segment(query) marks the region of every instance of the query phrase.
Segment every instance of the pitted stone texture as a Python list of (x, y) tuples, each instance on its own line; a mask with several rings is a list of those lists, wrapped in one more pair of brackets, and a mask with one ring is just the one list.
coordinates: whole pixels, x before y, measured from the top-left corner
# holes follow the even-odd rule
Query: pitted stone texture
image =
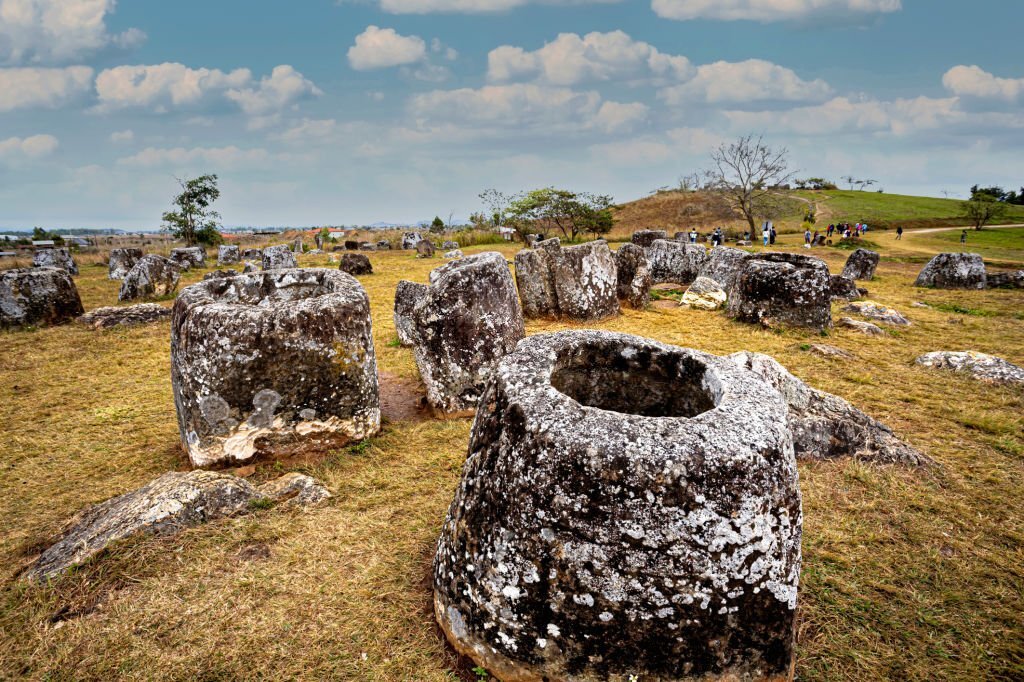
[(287, 269), (299, 267), (293, 253), (285, 245), (278, 245), (265, 248), (262, 253), (262, 268), (264, 271), (280, 269)]
[(14, 328), (36, 325), (40, 326), (61, 324), (72, 320), (84, 312), (77, 288), (69, 273), (64, 269), (48, 267), (0, 270), (0, 328)]
[(896, 326), (910, 326), (911, 322), (896, 310), (880, 304), (870, 301), (850, 303), (843, 308), (843, 312), (851, 312), (860, 315), (869, 319)]
[(986, 286), (991, 289), (998, 288), (1024, 288), (1024, 269), (1012, 272), (987, 272), (986, 281)]
[(631, 243), (646, 248), (651, 246), (655, 240), (664, 240), (668, 239), (668, 235), (666, 231), (662, 230), (641, 230), (633, 233), (631, 239)]
[(683, 284), (690, 284), (695, 280), (708, 261), (708, 254), (706, 249), (701, 245), (671, 240), (660, 239), (653, 242), (647, 250), (653, 284), (669, 282)]
[(843, 275), (830, 275), (830, 292), (831, 300), (836, 301), (851, 301), (866, 295), (866, 290), (858, 288), (855, 281)]
[(880, 255), (876, 252), (861, 248), (856, 250), (849, 256), (842, 272), (842, 276), (851, 280), (872, 280), (880, 259)]
[(525, 335), (524, 320), (513, 280), (504, 256), (496, 252), (485, 252), (449, 263), (431, 272), (429, 289), (416, 303), (412, 315), (415, 360), (424, 383), (429, 404), (441, 413), (455, 413), (475, 408), (493, 369), (501, 359), (511, 352)]
[(884, 330), (874, 324), (857, 320), (847, 317), (841, 317), (837, 324), (838, 326), (852, 329), (866, 335), (873, 336), (884, 336)]
[(339, 268), (342, 271), (354, 276), (368, 275), (373, 273), (372, 264), (368, 257), (364, 255), (356, 253), (344, 253), (341, 257)]
[(636, 337), (592, 331), (577, 331), (528, 337), (499, 365), (477, 412), (461, 482), (443, 527), (434, 563), (435, 617), (454, 647), (503, 680), (783, 680), (791, 677), (802, 518), (796, 465), (783, 399), (769, 384), (728, 360)]
[(728, 313), (741, 321), (769, 326), (780, 324), (822, 330), (831, 327), (831, 282), (827, 264), (819, 258), (789, 253), (765, 253), (749, 255), (744, 259), (740, 276), (732, 290), (728, 291)]
[(176, 262), (182, 269), (186, 271), (192, 267), (205, 267), (205, 259), (206, 255), (205, 250), (201, 247), (191, 247), (175, 248), (171, 250), (170, 259)]
[(393, 317), (397, 335), (400, 344), (407, 347), (415, 345), (415, 330), (412, 317), (413, 311), (418, 301), (425, 296), (429, 286), (405, 280), (400, 280), (396, 289), (394, 311)]
[(734, 362), (760, 376), (781, 393), (788, 406), (788, 424), (791, 431), (797, 459), (810, 460), (829, 460), (847, 457), (879, 463), (924, 466), (934, 464), (931, 459), (899, 440), (890, 428), (837, 396), (812, 388), (794, 376), (770, 356), (748, 352), (741, 352), (729, 356)]
[(727, 301), (727, 292), (715, 281), (706, 277), (698, 277), (682, 296), (680, 305), (696, 309), (713, 311), (724, 307)]
[(614, 255), (603, 240), (562, 248), (558, 238), (541, 241), (537, 249), (521, 251), (515, 255), (516, 278), (524, 315), (527, 319), (540, 318), (593, 321), (620, 314), (617, 296), (617, 273)]
[(968, 253), (943, 253), (934, 257), (924, 268), (920, 273), (915, 282), (915, 286), (949, 289), (986, 289), (986, 272), (982, 256), (978, 254)]
[(108, 306), (95, 309), (77, 318), (77, 322), (90, 326), (96, 329), (104, 329), (119, 326), (132, 326), (157, 322), (169, 317), (172, 309), (153, 303), (142, 303), (129, 306)]
[(111, 250), (109, 257), (108, 274), (108, 278), (112, 280), (122, 280), (127, 276), (134, 266), (143, 256), (142, 250), (138, 248), (122, 248)]
[(180, 280), (181, 268), (175, 261), (153, 254), (149, 254), (140, 259), (122, 282), (118, 297), (119, 302), (145, 298), (160, 297), (169, 295), (175, 291)]
[(1024, 368), (1009, 362), (1002, 358), (974, 351), (938, 351), (925, 354), (916, 359), (916, 364), (929, 368), (947, 370), (967, 374), (978, 380), (995, 384), (1007, 384), (1024, 385)]
[(237, 264), (242, 260), (240, 248), (236, 245), (220, 245), (218, 248), (218, 267), (226, 265)]
[(54, 267), (65, 270), (71, 275), (79, 275), (79, 269), (70, 252), (67, 248), (53, 248), (49, 249), (40, 249), (36, 251), (33, 256), (33, 267)]
[(418, 241), (415, 247), (417, 253), (417, 257), (422, 258), (429, 258), (434, 256), (435, 250), (434, 244), (430, 241), (426, 239)]
[(85, 509), (70, 520), (56, 543), (47, 549), (24, 575), (26, 579), (42, 581), (57, 577), (72, 567), (86, 562), (116, 541), (143, 534), (172, 535), (185, 529), (218, 519), (248, 513), (257, 501), (284, 502), (290, 505), (312, 505), (329, 498), (330, 494), (321, 484), (302, 474), (289, 474), (256, 488), (246, 480), (229, 474), (206, 471), (169, 472), (138, 489)]
[(401, 247), (404, 250), (408, 250), (415, 249), (418, 243), (423, 240), (421, 233), (417, 232), (403, 232)]
[(194, 466), (201, 467), (246, 461), (261, 453), (273, 456), (279, 447), (288, 447), (298, 441), (335, 446), (369, 437), (379, 432), (380, 416), (377, 377), (368, 298), (360, 283), (344, 272), (324, 269), (286, 269), (194, 284), (181, 292), (173, 308), (171, 330), (172, 381), (182, 442)]
[(617, 275), (617, 295), (619, 299), (627, 302), (630, 307), (640, 310), (646, 308), (650, 299), (650, 289), (652, 284), (649, 264), (646, 253), (643, 247), (630, 243), (621, 246), (616, 252), (615, 256)]
[(706, 277), (715, 281), (728, 293), (736, 284), (742, 271), (744, 259), (750, 254), (742, 250), (723, 246), (716, 246), (710, 250), (707, 260), (699, 272), (699, 276)]

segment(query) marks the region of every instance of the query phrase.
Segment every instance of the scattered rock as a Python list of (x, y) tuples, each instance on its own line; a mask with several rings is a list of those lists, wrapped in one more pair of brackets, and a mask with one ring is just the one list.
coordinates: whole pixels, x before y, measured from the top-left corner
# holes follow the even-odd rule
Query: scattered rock
[(149, 254), (142, 257), (123, 280), (119, 291), (118, 300), (123, 301), (166, 296), (172, 294), (176, 289), (180, 280), (181, 269), (177, 262), (155, 254)]
[(370, 242), (359, 242), (359, 251), (377, 251), (377, 244)]
[(416, 304), (428, 292), (428, 286), (423, 284), (400, 279), (396, 289), (394, 312), (393, 318), (399, 343), (403, 346), (409, 347), (414, 345), (415, 339), (415, 330), (412, 320), (412, 314)]
[(649, 265), (645, 250), (636, 244), (631, 243), (620, 246), (615, 255), (617, 275), (617, 295), (619, 299), (627, 302), (629, 306), (635, 309), (642, 310), (648, 305), (650, 298), (651, 278)]
[(516, 279), (525, 317), (593, 321), (619, 314), (620, 310), (617, 295), (617, 276), (615, 259), (606, 242), (602, 240), (562, 248), (558, 238), (542, 241), (536, 249), (521, 250), (515, 257)]
[(109, 255), (108, 266), (109, 267), (108, 278), (112, 280), (123, 280), (128, 274), (134, 266), (143, 256), (142, 250), (138, 248), (123, 248), (121, 249), (112, 249)]
[(351, 251), (355, 251), (359, 249), (359, 242), (354, 240), (346, 240), (344, 243), (345, 250)]
[(421, 233), (417, 232), (404, 232), (402, 238), (402, 250), (408, 250), (415, 249), (418, 243), (423, 240)]
[(733, 289), (728, 292), (728, 312), (740, 321), (770, 326), (782, 324), (821, 330), (831, 327), (831, 281), (827, 265), (822, 259), (797, 254), (769, 252), (769, 253), (747, 255), (743, 261), (741, 273)]
[(372, 264), (368, 257), (364, 255), (356, 253), (344, 253), (341, 257), (339, 268), (342, 271), (354, 276), (368, 275), (373, 273)]
[(40, 249), (36, 250), (33, 256), (33, 267), (54, 267), (65, 270), (71, 275), (79, 275), (79, 269), (68, 248), (62, 248), (56, 247), (48, 249)]
[(77, 318), (77, 322), (99, 329), (104, 329), (119, 326), (133, 326), (158, 322), (170, 316), (172, 309), (152, 303), (142, 303), (129, 306), (111, 306), (97, 308)]
[(987, 272), (986, 281), (986, 286), (991, 289), (998, 288), (1024, 288), (1024, 270), (1020, 270), (1013, 272)]
[(513, 280), (504, 256), (496, 252), (486, 252), (451, 262), (431, 272), (429, 289), (416, 302), (412, 315), (415, 360), (425, 387), (428, 401), (435, 410), (444, 413), (456, 413), (475, 408), (493, 369), (502, 358), (513, 350), (525, 334), (523, 315)]
[(830, 275), (830, 290), (831, 300), (836, 301), (850, 301), (861, 297), (867, 293), (865, 289), (859, 289), (854, 281), (842, 275)]
[(205, 259), (206, 255), (205, 250), (201, 247), (195, 247), (191, 247), (175, 248), (171, 250), (170, 259), (178, 264), (182, 270), (188, 271), (192, 267), (205, 268)]
[(281, 245), (264, 248), (262, 255), (262, 269), (265, 271), (279, 269), (297, 268), (298, 265), (293, 253), (289, 250), (287, 246)]
[(449, 251), (456, 250), (460, 248), (458, 243), (450, 240), (445, 240), (447, 241), (443, 241), (442, 250)]
[(932, 460), (898, 439), (889, 427), (866, 414), (839, 397), (810, 387), (795, 377), (771, 357), (759, 353), (741, 352), (728, 356), (739, 365), (762, 377), (780, 392), (788, 405), (788, 424), (791, 431), (797, 459), (828, 460), (847, 457), (879, 463), (924, 466), (934, 464)]
[(986, 289), (986, 272), (983, 260), (979, 254), (967, 253), (943, 253), (934, 257), (920, 273), (914, 285), (920, 287), (930, 287), (948, 289)]
[(796, 466), (782, 397), (761, 379), (726, 359), (630, 336), (585, 330), (527, 337), (498, 367), (477, 412), (461, 482), (443, 527), (434, 562), (434, 610), (438, 622), (455, 649), (503, 680), (722, 680), (787, 679), (792, 669), (802, 516)]
[(29, 268), (0, 271), (0, 328), (14, 328), (36, 325), (40, 326), (55, 325), (73, 320), (84, 312), (77, 288), (68, 271), (60, 268), (46, 267)]
[(391, 250), (391, 243), (387, 240), (381, 240), (377, 242), (377, 246), (378, 250)]
[(260, 249), (245, 249), (241, 254), (242, 259), (247, 261), (262, 262), (263, 251)]
[(424, 239), (416, 243), (417, 258), (429, 258), (434, 256), (435, 248), (431, 241)]
[(839, 359), (852, 359), (855, 357), (852, 354), (840, 348), (831, 345), (823, 344), (811, 344), (808, 350), (812, 353), (823, 357)]
[(652, 246), (654, 241), (659, 240), (668, 240), (667, 232), (663, 230), (641, 230), (633, 233), (631, 240), (632, 243), (644, 248)]
[(885, 332), (879, 327), (871, 323), (860, 321), (847, 317), (843, 317), (838, 321), (837, 325), (841, 327), (849, 328), (864, 334), (872, 336), (884, 336)]
[(978, 380), (995, 384), (1024, 384), (1024, 368), (1018, 366), (998, 357), (974, 351), (936, 351), (919, 356), (915, 362), (921, 366), (958, 372), (967, 374)]
[(195, 467), (245, 462), (260, 454), (275, 455), (277, 450), (298, 442), (335, 447), (375, 435), (379, 429), (380, 417), (376, 366), (367, 294), (357, 280), (340, 271), (324, 269), (269, 270), (228, 279), (201, 282), (183, 289), (173, 308), (171, 330), (171, 373), (182, 443)]
[(872, 280), (880, 259), (880, 255), (876, 252), (861, 248), (854, 251), (849, 257), (842, 272), (842, 277), (852, 280)]
[(698, 276), (706, 277), (715, 281), (728, 293), (737, 283), (743, 267), (743, 261), (749, 254), (743, 250), (722, 246), (718, 246), (711, 249), (703, 267), (699, 271)]
[(275, 502), (280, 499), (299, 505), (318, 503), (331, 495), (324, 487), (306, 475), (290, 474), (257, 488), (244, 479), (229, 474), (205, 471), (169, 472), (138, 489), (85, 509), (69, 521), (56, 543), (49, 547), (23, 576), (28, 579), (43, 581), (55, 578), (69, 569), (90, 560), (114, 542), (142, 534), (173, 535), (185, 529), (218, 519), (248, 513), (260, 499)]
[(461, 250), (457, 249), (456, 250), (448, 251), (443, 254), (444, 259), (454, 259), (461, 258), (465, 255)]
[(843, 312), (851, 312), (873, 320), (896, 326), (910, 326), (911, 322), (896, 310), (874, 302), (869, 301), (850, 303), (843, 308)]
[(655, 283), (671, 282), (675, 283), (688, 284), (693, 282), (708, 262), (708, 254), (706, 248), (700, 245), (664, 239), (657, 239), (647, 250), (652, 280)]
[(727, 295), (718, 282), (706, 277), (698, 277), (682, 296), (680, 305), (692, 308), (711, 311), (720, 309), (726, 304)]
[(242, 258), (240, 247), (236, 245), (218, 245), (218, 259), (217, 263), (219, 268), (225, 265), (238, 264)]

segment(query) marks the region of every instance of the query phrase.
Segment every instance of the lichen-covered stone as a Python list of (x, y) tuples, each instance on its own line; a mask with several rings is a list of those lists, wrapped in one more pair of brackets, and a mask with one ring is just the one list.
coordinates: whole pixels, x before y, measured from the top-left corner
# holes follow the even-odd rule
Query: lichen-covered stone
[(242, 252), (241, 256), (243, 260), (261, 262), (263, 253), (262, 249), (247, 249)]
[(729, 360), (636, 337), (593, 331), (574, 331), (528, 337), (498, 366), (477, 412), (462, 478), (444, 524), (434, 562), (434, 615), (453, 646), (502, 680), (782, 680), (791, 678), (802, 519), (796, 464), (782, 396), (764, 381)]
[(33, 256), (33, 267), (54, 267), (65, 270), (71, 275), (78, 275), (79, 271), (78, 267), (68, 248), (58, 247), (54, 248), (36, 250)]
[(619, 299), (627, 302), (630, 307), (640, 310), (646, 308), (650, 299), (650, 291), (652, 283), (649, 263), (644, 248), (632, 243), (622, 245), (616, 252), (615, 257), (617, 276), (617, 295)]
[(293, 253), (285, 245), (278, 245), (265, 248), (262, 253), (261, 261), (263, 270), (287, 269), (299, 267)]
[(168, 472), (140, 488), (85, 509), (69, 521), (56, 543), (45, 550), (23, 577), (40, 581), (55, 578), (74, 566), (83, 564), (117, 541), (144, 534), (172, 535), (188, 528), (226, 517), (244, 514), (255, 508), (254, 503), (262, 501), (277, 502), (306, 506), (318, 503), (330, 497), (330, 493), (319, 483), (305, 475), (291, 473), (257, 488), (244, 479), (229, 474), (206, 471)]
[(743, 261), (749, 254), (743, 250), (722, 246), (716, 246), (709, 251), (707, 259), (697, 276), (706, 277), (717, 282), (727, 293), (734, 287), (738, 280), (743, 267)]
[(495, 252), (485, 252), (449, 263), (431, 272), (429, 289), (416, 302), (412, 315), (415, 360), (425, 387), (428, 403), (441, 413), (455, 413), (475, 408), (493, 369), (502, 358), (512, 351), (525, 334), (524, 320), (513, 280), (503, 254)]
[(446, 259), (456, 259), (461, 258), (465, 255), (461, 249), (455, 249), (444, 253), (443, 256)]
[(866, 294), (866, 290), (858, 288), (855, 281), (843, 275), (830, 275), (830, 292), (831, 300), (836, 301), (851, 301), (861, 297)]
[(428, 292), (428, 286), (423, 284), (400, 279), (396, 289), (394, 311), (393, 317), (397, 335), (400, 345), (408, 347), (415, 343), (415, 330), (412, 316), (416, 303)]
[(603, 239), (562, 249), (559, 239), (541, 241), (537, 248), (520, 251), (515, 257), (516, 277), (524, 315), (527, 319), (542, 318), (593, 321), (603, 319), (620, 313), (617, 295), (617, 272), (614, 256)]
[(367, 294), (357, 280), (340, 271), (324, 269), (284, 269), (203, 282), (183, 289), (173, 308), (171, 330), (172, 381), (182, 442), (194, 467), (200, 467), (246, 461), (261, 453), (270, 455), (297, 442), (335, 446), (377, 434), (380, 422), (377, 374)]
[(458, 242), (450, 240), (445, 240), (442, 244), (442, 250), (450, 251), (460, 249)]
[(854, 251), (849, 257), (846, 262), (841, 276), (851, 280), (872, 280), (880, 259), (880, 255), (876, 252), (861, 248)]
[(986, 281), (986, 286), (991, 289), (1000, 288), (1024, 288), (1024, 269), (1011, 272), (987, 272)]
[(859, 302), (851, 303), (843, 308), (843, 312), (851, 312), (876, 321), (895, 326), (910, 326), (911, 322), (896, 310), (872, 301)]
[(652, 280), (655, 284), (669, 282), (683, 284), (690, 284), (695, 280), (708, 261), (708, 254), (706, 249), (701, 245), (665, 239), (658, 239), (653, 242), (647, 251), (651, 272)]
[(60, 324), (74, 319), (84, 312), (77, 288), (69, 273), (65, 269), (49, 267), (36, 267), (0, 271), (0, 328), (15, 328), (35, 325), (39, 326)]
[(257, 272), (260, 268), (256, 263), (249, 261), (245, 261), (242, 272), (244, 274), (248, 274), (253, 272)]
[(740, 321), (769, 326), (780, 324), (823, 330), (831, 326), (831, 282), (827, 264), (818, 258), (796, 254), (771, 252), (749, 255), (744, 259), (740, 275), (733, 289), (728, 292), (728, 313)]
[(434, 256), (435, 250), (434, 244), (429, 240), (423, 239), (416, 243), (415, 249), (417, 252), (417, 257), (422, 258), (429, 258)]
[(109, 255), (108, 268), (108, 278), (112, 280), (123, 280), (132, 269), (137, 262), (143, 257), (143, 251), (138, 248), (121, 248), (117, 249), (112, 249)]
[(770, 356), (748, 352), (741, 352), (729, 356), (734, 362), (760, 376), (780, 392), (788, 405), (787, 421), (791, 431), (797, 459), (828, 460), (847, 457), (879, 463), (921, 466), (933, 464), (931, 459), (899, 440), (890, 428), (837, 396), (813, 388), (798, 379)]
[(713, 311), (724, 307), (727, 301), (727, 293), (717, 282), (709, 278), (700, 276), (693, 282), (681, 298), (680, 305), (696, 309)]
[(215, 270), (205, 274), (204, 273), (203, 280), (220, 279), (236, 276), (240, 274), (237, 270), (231, 269), (224, 270)]
[(205, 268), (205, 259), (206, 255), (205, 250), (201, 247), (196, 246), (194, 247), (185, 247), (172, 249), (170, 255), (170, 259), (178, 264), (183, 270), (187, 270), (192, 267)]
[(934, 257), (924, 268), (920, 273), (915, 282), (915, 286), (948, 289), (985, 289), (987, 277), (982, 255), (970, 253), (943, 253)]
[(1024, 368), (1009, 362), (1002, 358), (974, 351), (937, 351), (922, 355), (915, 360), (916, 364), (929, 368), (947, 370), (966, 374), (985, 382), (996, 384), (1013, 384), (1020, 385), (1024, 384)]
[(339, 268), (342, 271), (354, 276), (368, 275), (373, 273), (372, 263), (367, 256), (356, 253), (344, 253), (341, 257)]
[(418, 232), (404, 232), (402, 236), (401, 248), (404, 250), (410, 250), (415, 249), (418, 243), (423, 240), (422, 234)]
[(377, 242), (377, 246), (378, 250), (391, 250), (391, 243), (387, 240), (381, 240)]
[(667, 231), (662, 230), (640, 230), (633, 233), (631, 239), (631, 243), (646, 248), (651, 246), (655, 240), (664, 240), (668, 239)]
[(240, 248), (236, 245), (220, 245), (218, 248), (218, 267), (239, 263), (242, 259)]
[(837, 322), (837, 326), (852, 329), (866, 335), (873, 336), (884, 336), (885, 332), (881, 328), (874, 324), (867, 322), (860, 321), (847, 317), (843, 317)]
[(175, 291), (180, 280), (181, 268), (178, 263), (170, 259), (154, 254), (148, 254), (139, 260), (122, 282), (118, 296), (118, 301), (127, 301), (142, 298), (149, 298), (167, 296)]
[(77, 322), (90, 326), (96, 329), (103, 329), (118, 326), (132, 326), (157, 322), (169, 317), (172, 309), (153, 303), (142, 303), (129, 306), (110, 306), (97, 308), (77, 318)]

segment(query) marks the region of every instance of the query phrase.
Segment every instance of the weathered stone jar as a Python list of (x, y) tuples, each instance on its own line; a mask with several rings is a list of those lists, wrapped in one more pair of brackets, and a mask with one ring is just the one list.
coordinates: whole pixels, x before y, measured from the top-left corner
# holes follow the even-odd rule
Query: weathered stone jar
[(334, 446), (376, 435), (380, 422), (379, 395), (368, 297), (362, 286), (348, 274), (328, 269), (283, 269), (200, 282), (182, 291), (173, 307), (171, 331), (172, 381), (182, 441), (194, 467), (242, 462), (261, 454), (271, 455), (302, 440)]
[(832, 326), (831, 308), (832, 284), (827, 264), (819, 258), (789, 253), (772, 252), (749, 255), (743, 261), (740, 273), (728, 295), (728, 313), (741, 321), (769, 326), (784, 325), (822, 330)]
[(435, 615), (451, 644), (503, 681), (552, 680), (783, 680), (791, 678), (802, 519), (797, 469), (782, 396), (762, 379), (729, 360), (636, 337), (595, 331), (573, 331), (529, 337), (499, 364), (478, 408), (462, 479), (442, 530), (434, 563)]

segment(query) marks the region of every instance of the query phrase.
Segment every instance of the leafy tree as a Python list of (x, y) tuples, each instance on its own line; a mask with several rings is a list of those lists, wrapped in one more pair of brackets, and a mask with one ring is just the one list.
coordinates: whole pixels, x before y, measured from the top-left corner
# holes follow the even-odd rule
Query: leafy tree
[(507, 209), (508, 210), (511, 198), (496, 189), (488, 189), (480, 193), (479, 197), (488, 208), (493, 227), (499, 227), (503, 225)]
[(765, 144), (762, 137), (754, 138), (748, 135), (728, 145), (724, 144), (712, 153), (713, 167), (707, 171), (709, 187), (722, 193), (729, 198), (735, 209), (746, 219), (753, 235), (760, 207), (771, 195), (773, 188), (789, 182), (793, 174), (788, 169), (788, 150), (784, 148), (774, 149)]
[(220, 191), (217, 185), (217, 175), (209, 174), (187, 180), (177, 179), (182, 191), (172, 200), (177, 209), (163, 213), (164, 229), (171, 232), (175, 238), (184, 240), (189, 247), (199, 243), (212, 246), (222, 242), (219, 230), (220, 214), (209, 207), (220, 197)]
[(40, 227), (34, 227), (31, 239), (34, 241), (45, 241), (49, 240), (54, 242), (55, 246), (64, 246), (64, 239), (57, 233), (52, 231), (48, 231)]
[(611, 212), (611, 197), (550, 187), (529, 191), (516, 196), (508, 205), (506, 223), (513, 226), (521, 236), (530, 231), (540, 233), (546, 237), (550, 231), (556, 230), (569, 240), (577, 240), (582, 233), (605, 234), (611, 230), (615, 220)]
[(431, 233), (440, 233), (444, 232), (445, 228), (445, 223), (439, 216), (435, 216), (429, 228)]
[(987, 224), (1003, 216), (1007, 210), (1007, 205), (985, 192), (975, 193), (972, 188), (972, 198), (962, 203), (964, 215), (973, 225), (975, 230), (980, 230)]

